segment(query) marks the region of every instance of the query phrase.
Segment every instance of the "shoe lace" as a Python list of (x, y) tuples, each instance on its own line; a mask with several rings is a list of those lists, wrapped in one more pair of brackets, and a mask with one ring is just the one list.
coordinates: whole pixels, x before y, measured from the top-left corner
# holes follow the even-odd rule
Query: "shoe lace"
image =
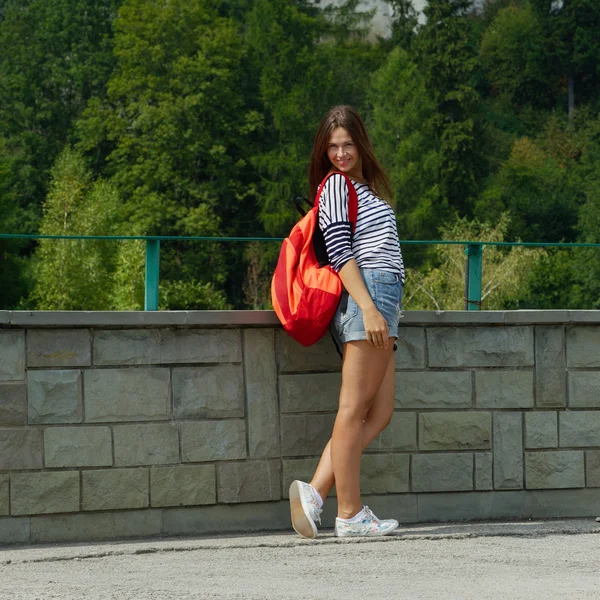
[[(311, 493), (310, 505), (312, 509), (313, 520), (317, 522), (321, 525), (321, 518), (320, 516), (323, 511), (321, 507), (320, 509), (315, 494)], [(312, 490), (312, 486), (311, 487)]]
[(321, 522), (321, 514), (324, 510), (318, 506), (316, 498), (313, 498), (310, 503), (311, 509), (312, 507), (312, 512), (313, 520), (318, 522), (320, 526)]
[(319, 509), (316, 504), (311, 505), (313, 506), (313, 519), (319, 523), (320, 526), (321, 524), (321, 516), (320, 516), (323, 511), (322, 509)]
[(369, 517), (376, 521), (380, 521), (379, 520), (374, 514), (370, 508), (366, 505), (364, 507), (365, 516), (368, 517)]
[(321, 523), (321, 514), (323, 511), (323, 509), (321, 508), (316, 508), (315, 506), (315, 521), (318, 521), (320, 526)]

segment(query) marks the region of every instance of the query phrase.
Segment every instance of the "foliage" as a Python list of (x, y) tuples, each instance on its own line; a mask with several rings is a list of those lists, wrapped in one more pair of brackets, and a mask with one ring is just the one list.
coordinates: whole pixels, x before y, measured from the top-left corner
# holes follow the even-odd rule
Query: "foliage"
[[(465, 251), (463, 245), (437, 245), (435, 248), (439, 265), (425, 273), (410, 269), (407, 275), (407, 284), (403, 301), (405, 308), (427, 310), (462, 310), (464, 303), (464, 287), (466, 263)], [(495, 246), (484, 246), (482, 253), (482, 308), (490, 310), (505, 308), (507, 301), (518, 293), (524, 293), (528, 286), (528, 274), (531, 268), (545, 256), (545, 251), (538, 249), (529, 249), (518, 246), (507, 249)], [(482, 223), (476, 220), (458, 219), (442, 230), (444, 240), (503, 242), (510, 222), (508, 215), (504, 212), (494, 224), (488, 222)]]
[(387, 0), (392, 12), (392, 30), (391, 41), (394, 46), (399, 46), (406, 50), (410, 49), (416, 36), (416, 31), (418, 23), (418, 14), (413, 5), (412, 0)]
[(530, 6), (519, 8), (512, 5), (499, 12), (483, 36), (480, 52), (484, 71), (493, 87), (492, 93), (506, 96), (510, 101), (518, 105), (543, 103), (550, 98), (550, 89), (553, 82), (548, 80), (541, 61), (544, 45), (542, 26)]
[[(306, 170), (318, 121), (333, 104), (352, 104), (365, 118), (378, 156), (391, 177), (400, 238), (419, 239), (460, 236), (548, 242), (600, 242), (600, 4), (595, 0), (489, 0), (474, 10), (472, 0), (429, 0), (419, 19), (411, 0), (387, 0), (393, 19), (390, 39), (375, 39), (370, 33), (371, 11), (360, 11), (358, 0), (348, 0), (326, 8), (309, 0), (7, 0), (0, 7), (0, 228), (1, 232), (197, 236), (284, 236), (297, 218), (290, 198), (307, 193)], [(142, 309), (144, 300), (144, 242), (18, 241), (0, 241), (0, 307)], [(268, 308), (269, 283), (279, 244), (233, 244), (176, 240), (161, 243), (160, 309)], [(597, 249), (522, 254), (485, 247), (486, 273), (502, 284), (486, 297), (487, 307), (597, 308), (600, 297)], [(405, 259), (412, 269), (406, 288), (412, 306), (462, 306), (462, 250), (454, 247), (432, 250), (406, 244)], [(500, 270), (522, 260), (512, 281)]]
[[(102, 144), (113, 146), (107, 157), (107, 171), (125, 199), (123, 232), (171, 235), (218, 235), (224, 220), (230, 233), (236, 233), (235, 221), (248, 213), (240, 208), (252, 190), (244, 187), (248, 163), (245, 154), (245, 139), (261, 123), (256, 113), (245, 110), (242, 90), (244, 77), (237, 67), (243, 56), (243, 49), (236, 22), (218, 15), (212, 2), (207, 2), (127, 0), (120, 9), (115, 40), (116, 67), (108, 84), (108, 106), (91, 103), (79, 126), (81, 134), (95, 132), (97, 137), (83, 138), (79, 146), (89, 151)], [(176, 244), (170, 244), (162, 254), (162, 275), (165, 282), (164, 307), (204, 307), (220, 295), (215, 292), (226, 277), (228, 266), (222, 255), (198, 244), (193, 252), (182, 252)], [(184, 279), (186, 286), (172, 283)]]
[[(435, 112), (435, 105), (425, 87), (425, 83), (417, 65), (401, 47), (396, 47), (390, 54), (385, 64), (374, 74), (370, 88), (369, 99), (373, 107), (370, 129), (374, 145), (381, 160), (391, 176), (400, 236), (407, 239), (413, 239), (421, 237), (435, 238), (440, 221), (440, 215), (436, 214), (435, 201), (438, 195), (439, 183), (437, 179), (440, 162), (440, 150), (431, 127), (431, 120)], [(417, 204), (414, 198), (421, 198)]]
[(440, 158), (437, 176), (437, 194), (435, 210), (439, 219), (446, 220), (455, 210), (461, 217), (470, 214), (472, 200), (477, 190), (476, 175), (477, 162), (474, 151), (476, 134), (473, 112), (478, 96), (470, 81), (475, 65), (475, 59), (469, 46), (469, 28), (468, 11), (471, 7), (471, 0), (429, 0), (424, 12), (427, 21), (419, 32), (416, 43), (419, 66), (424, 76), (425, 86), (435, 107), (427, 125), (431, 128), (438, 141)]
[[(111, 273), (114, 260), (114, 245), (107, 241), (42, 239), (35, 253), (33, 268), (35, 284), (32, 294), (32, 299), (39, 310), (100, 310), (109, 305), (111, 300)], [(114, 232), (116, 215), (119, 207), (119, 196), (111, 184), (101, 180), (93, 182), (80, 154), (67, 147), (59, 156), (52, 171), (52, 179), (40, 226), (40, 233), (44, 235), (109, 235)]]

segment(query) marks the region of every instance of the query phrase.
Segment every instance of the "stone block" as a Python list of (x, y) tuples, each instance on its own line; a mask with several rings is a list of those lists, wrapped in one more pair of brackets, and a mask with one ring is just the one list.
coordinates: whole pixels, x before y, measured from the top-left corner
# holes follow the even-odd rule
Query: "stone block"
[(41, 429), (28, 428), (0, 428), (0, 470), (14, 470), (41, 469), (43, 466), (42, 455), (42, 433)]
[(292, 372), (336, 372), (341, 371), (342, 361), (329, 334), (317, 343), (309, 347), (305, 347), (294, 340), (283, 331), (278, 331), (279, 368), (281, 373)]
[(453, 450), (476, 449), (491, 449), (491, 414), (480, 412), (442, 412), (438, 413), (420, 413), (419, 418), (419, 450)]
[(569, 396), (569, 406), (572, 408), (600, 408), (600, 371), (584, 371), (580, 372), (571, 372), (568, 374)]
[(585, 487), (584, 455), (582, 451), (561, 452), (525, 452), (525, 463), (526, 485), (527, 489), (552, 489)]
[(14, 381), (23, 380), (25, 376), (25, 336), (23, 331), (0, 330), (0, 381)]
[(310, 415), (281, 415), (281, 446), (282, 456), (310, 456), (320, 455), (331, 436), (336, 415), (330, 414), (312, 414)]
[(218, 472), (218, 499), (220, 503), (234, 503), (251, 502), (272, 501), (281, 499), (281, 465), (279, 460), (264, 460), (258, 461), (227, 463), (222, 463), (217, 466)]
[(367, 447), (367, 451), (377, 451), (383, 453), (402, 451), (417, 450), (417, 416), (415, 412), (395, 411), (393, 415), (390, 423), (372, 443)]
[[(501, 492), (481, 491), (477, 493), (467, 492), (460, 492), (425, 494), (420, 494), (418, 498), (418, 522), (431, 522), (452, 523), (473, 521), (477, 520), (488, 521), (492, 519), (522, 519), (528, 516), (527, 507), (524, 502), (523, 492)], [(454, 531), (461, 532), (460, 526)]]
[(275, 360), (275, 334), (274, 330), (249, 329), (244, 332), (244, 369), (246, 388), (249, 458), (268, 458), (280, 456), (279, 435), (279, 406), (277, 392), (277, 368)]
[(246, 435), (245, 422), (241, 420), (219, 420), (214, 421), (187, 421), (181, 423), (181, 453), (183, 462), (202, 462), (220, 460), (232, 460), (243, 459), (247, 457), (246, 444)]
[(71, 515), (54, 515), (31, 517), (31, 543), (48, 543), (89, 542), (128, 538), (153, 537), (161, 535), (162, 519), (162, 510), (150, 510), (146, 509), (135, 511), (92, 513), (82, 513)]
[(529, 491), (530, 512), (534, 518), (543, 518), (558, 519), (595, 516), (597, 513), (597, 508), (600, 503), (600, 489), (580, 489), (536, 490)]
[(556, 325), (561, 326), (570, 321), (570, 316), (572, 311), (557, 309), (550, 310), (530, 309), (519, 309), (515, 310), (497, 311), (504, 317), (503, 322), (508, 325), (521, 324), (550, 325)]
[(511, 412), (509, 413), (495, 413), (493, 422), (494, 444), (494, 488), (498, 490), (513, 489), (523, 489), (523, 446), (522, 423), (522, 413)]
[(0, 518), (0, 547), (5, 544), (26, 544), (30, 543), (30, 519), (27, 517), (18, 518), (14, 517), (10, 517), (6, 518)]
[(161, 330), (161, 363), (237, 363), (242, 361), (241, 331), (234, 329), (186, 329), (182, 330)]
[(425, 367), (425, 330), (421, 327), (414, 327), (400, 326), (398, 332), (398, 337), (397, 342), (398, 348), (395, 355), (396, 369), (417, 369)]
[(592, 367), (600, 367), (600, 327), (596, 326), (575, 326), (571, 327), (567, 327), (567, 367), (581, 367), (585, 368)]
[(148, 470), (143, 468), (135, 469), (119, 469), (82, 471), (82, 506), (84, 511), (145, 508), (149, 506), (149, 481)]
[(600, 446), (600, 412), (596, 411), (568, 411), (559, 413), (559, 441), (561, 447), (577, 447)]
[(72, 467), (89, 467), (112, 466), (113, 462), (112, 449), (112, 440), (110, 428), (105, 426), (93, 427), (56, 427), (44, 429), (44, 446), (45, 466), (49, 468)]
[(80, 505), (80, 481), (79, 472), (75, 471), (57, 472), (15, 473), (11, 474), (11, 515), (24, 515), (75, 512), (79, 511)]
[(27, 331), (27, 367), (78, 367), (91, 365), (91, 348), (90, 333), (88, 329), (67, 329), (61, 330), (57, 329), (45, 330), (32, 329)]
[(481, 491), (486, 490), (493, 490), (493, 484), (492, 470), (493, 460), (493, 454), (491, 453), (475, 453), (475, 490)]
[(564, 348), (564, 327), (536, 326), (535, 331), (536, 348), (535, 352), (536, 366), (535, 371), (536, 407), (566, 407), (566, 360)]
[[(301, 459), (290, 459), (281, 461), (283, 465), (282, 474), (282, 498), (289, 498), (289, 487), (294, 480), (310, 482), (318, 465), (319, 458), (305, 458)], [(334, 491), (329, 495), (335, 495)]]
[(23, 383), (0, 383), (0, 426), (15, 425), (22, 425), (26, 424), (27, 418), (27, 406), (26, 385)]
[(151, 506), (156, 507), (205, 505), (216, 503), (216, 474), (214, 465), (201, 465), (197, 466), (159, 467), (150, 469), (151, 481)]
[(28, 418), (30, 424), (76, 423), (82, 422), (82, 379), (80, 370), (51, 370), (33, 371), (29, 370), (28, 375), (27, 389), (28, 393)]
[(95, 365), (127, 365), (201, 363), (242, 362), (240, 330), (212, 329), (189, 329), (181, 330), (159, 329), (99, 331), (94, 334), (93, 360)]
[(175, 464), (180, 462), (179, 453), (179, 442), (178, 427), (176, 423), (171, 422), (167, 423), (161, 423), (118, 425), (113, 428), (115, 467), (126, 466), (153, 465), (162, 464)]
[(543, 411), (541, 412), (529, 412), (525, 413), (525, 447), (530, 449), (547, 448), (554, 448), (558, 447), (558, 424), (557, 413), (553, 411)]
[(412, 492), (420, 492), (466, 491), (473, 489), (473, 455), (469, 453), (445, 453), (443, 454), (417, 454), (412, 456)]
[(409, 491), (410, 456), (407, 454), (380, 454), (376, 455), (364, 455), (361, 461), (360, 488), (362, 494), (374, 494), (405, 493)]
[(257, 531), (290, 531), (290, 510), (288, 501), (239, 504), (220, 504), (209, 506), (163, 509), (163, 529), (162, 534), (168, 536), (191, 535), (235, 533)]
[(472, 408), (472, 378), (470, 372), (448, 372), (422, 371), (420, 372), (396, 372), (396, 395), (395, 404), (397, 408)]
[(243, 374), (241, 365), (220, 365), (214, 366), (173, 368), (172, 373), (173, 399), (173, 413), (175, 419), (194, 419), (240, 417), (244, 417), (244, 403)]
[(500, 371), (491, 370), (477, 372), (475, 376), (476, 404), (477, 408), (501, 409), (530, 408), (534, 406), (534, 375), (532, 371), (514, 371), (506, 370)]
[(107, 422), (130, 421), (165, 420), (170, 417), (169, 368), (128, 368), (126, 369), (113, 369), (91, 370), (84, 372), (85, 398), (84, 396), (85, 418), (86, 422)]
[(338, 407), (341, 382), (341, 373), (322, 373), (320, 374), (297, 374), (281, 375), (279, 379), (279, 388), (281, 411), (283, 413), (314, 412), (319, 411), (336, 411)]
[(142, 329), (140, 330), (99, 330), (94, 332), (93, 355), (93, 365), (137, 365), (156, 364), (160, 363), (160, 329)]
[[(0, 516), (9, 514), (9, 474), (4, 475), (0, 475)], [(1, 544), (1, 538), (0, 541)]]
[(586, 486), (595, 488), (600, 487), (600, 450), (590, 450), (586, 452)]
[(430, 367), (508, 367), (512, 366), (525, 367), (534, 365), (534, 344), (533, 327), (520, 326), (506, 327), (480, 326), (482, 327), (445, 327), (427, 328), (428, 363)]

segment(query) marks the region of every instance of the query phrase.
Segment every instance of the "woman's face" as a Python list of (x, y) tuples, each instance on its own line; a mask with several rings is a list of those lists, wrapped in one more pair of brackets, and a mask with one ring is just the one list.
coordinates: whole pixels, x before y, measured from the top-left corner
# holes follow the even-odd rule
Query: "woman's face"
[(327, 150), (327, 155), (334, 169), (342, 172), (360, 181), (363, 179), (362, 168), (362, 161), (359, 152), (348, 131), (342, 127), (335, 128), (330, 137)]

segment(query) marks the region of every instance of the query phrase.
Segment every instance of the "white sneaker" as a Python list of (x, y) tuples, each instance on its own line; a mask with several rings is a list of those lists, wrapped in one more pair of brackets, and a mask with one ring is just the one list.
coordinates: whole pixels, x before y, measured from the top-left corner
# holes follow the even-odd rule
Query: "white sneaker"
[(395, 530), (400, 525), (396, 519), (382, 520), (378, 519), (369, 508), (368, 506), (364, 506), (364, 517), (359, 522), (351, 523), (336, 517), (334, 531), (334, 535), (338, 537), (371, 536), (383, 536), (388, 534)]
[(292, 524), (295, 531), (300, 535), (307, 538), (315, 538), (317, 534), (316, 520), (321, 525), (321, 520), (320, 516), (322, 512), (314, 493), (314, 489), (311, 485), (301, 481), (296, 480), (290, 485), (289, 494)]

